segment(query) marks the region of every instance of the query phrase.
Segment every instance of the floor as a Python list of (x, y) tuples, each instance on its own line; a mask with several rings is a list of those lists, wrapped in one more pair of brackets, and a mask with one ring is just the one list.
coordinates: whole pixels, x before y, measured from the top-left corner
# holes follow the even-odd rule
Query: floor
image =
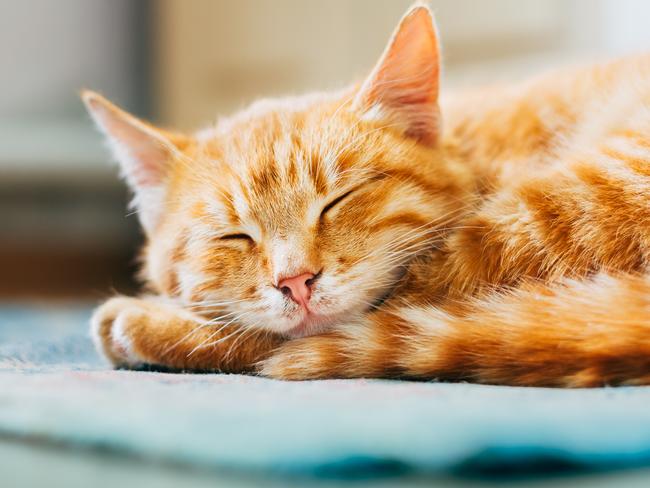
[(430, 485), (455, 487), (476, 486), (650, 486), (650, 388), (575, 390), (504, 388), (474, 385), (370, 380), (290, 383), (237, 375), (190, 375), (110, 370), (94, 353), (86, 332), (88, 305), (58, 306), (0, 306), (0, 469), (4, 486), (89, 486), (159, 486), (259, 486), (262, 479), (269, 486), (421, 486)]
[(439, 488), (488, 488), (497, 487), (528, 488), (646, 488), (650, 483), (650, 469), (635, 469), (594, 474), (590, 473), (527, 477), (481, 479), (439, 475), (425, 475), (393, 476), (371, 479), (328, 479), (309, 477), (293, 477), (199, 469), (186, 466), (152, 462), (99, 452), (70, 449), (18, 441), (0, 440), (0, 469), (4, 486), (15, 488), (48, 486), (48, 488), (73, 488), (77, 487), (110, 488), (135, 485), (139, 488), (203, 488), (211, 487), (256, 488), (260, 486), (287, 488), (307, 486), (317, 488), (352, 487), (366, 488), (413, 487), (435, 486)]

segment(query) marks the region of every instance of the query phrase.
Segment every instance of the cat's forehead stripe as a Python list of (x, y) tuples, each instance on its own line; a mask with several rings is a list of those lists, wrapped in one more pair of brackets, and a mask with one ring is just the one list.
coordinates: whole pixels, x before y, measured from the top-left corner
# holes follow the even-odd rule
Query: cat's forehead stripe
[(232, 192), (232, 206), (235, 216), (238, 221), (243, 218), (247, 216), (249, 212), (249, 207), (247, 201), (247, 192), (244, 184), (237, 184), (233, 185)]
[[(265, 226), (272, 221), (274, 230), (285, 228), (287, 219), (297, 221), (315, 215), (318, 209), (333, 196), (391, 170), (382, 163), (390, 159), (383, 154), (386, 150), (377, 138), (379, 134), (371, 128), (347, 119), (346, 112), (337, 110), (340, 101), (327, 107), (321, 106), (306, 111), (280, 110), (269, 104), (263, 110), (255, 109), (253, 116), (235, 118), (202, 135), (204, 146), (214, 145), (218, 150), (211, 152), (221, 159), (215, 165), (223, 182), (224, 191), (216, 196), (222, 200), (223, 208), (218, 218), (226, 225), (240, 226), (248, 223)], [(399, 175), (398, 180), (413, 180), (411, 176)], [(228, 133), (218, 132), (227, 125)], [(215, 141), (207, 140), (211, 135)]]

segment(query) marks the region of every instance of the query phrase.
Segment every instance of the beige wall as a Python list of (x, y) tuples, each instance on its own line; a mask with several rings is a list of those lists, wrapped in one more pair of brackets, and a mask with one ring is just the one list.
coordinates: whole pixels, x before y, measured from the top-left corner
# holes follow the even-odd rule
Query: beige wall
[[(220, 113), (227, 113), (258, 97), (336, 87), (364, 74), (376, 60), (398, 20), (413, 0), (160, 0), (156, 2), (157, 43), (155, 87), (161, 121), (184, 128), (191, 128), (212, 120)], [(497, 78), (508, 78), (558, 64), (600, 57), (636, 49), (650, 49), (650, 31), (647, 27), (650, 5), (647, 0), (430, 0), (440, 28), (444, 49), (447, 85), (469, 84)]]
[(163, 120), (186, 127), (215, 117), (217, 111), (230, 111), (259, 95), (273, 95), (315, 88), (328, 88), (338, 86), (349, 77), (360, 74), (379, 53), (388, 33), (411, 0), (369, 1), (254, 0), (230, 1), (194, 0), (184, 1), (166, 0), (160, 3), (159, 55), (158, 60), (160, 114)]
[[(364, 75), (378, 57), (397, 21), (413, 0), (163, 0), (157, 3), (157, 67), (156, 86), (160, 117), (164, 122), (186, 128), (214, 119), (218, 113), (228, 112), (257, 97), (341, 86), (350, 80)], [(456, 67), (491, 60), (507, 59), (529, 53), (556, 50), (566, 43), (571, 2), (562, 0), (441, 0), (430, 2), (440, 25), (447, 67), (453, 73)]]

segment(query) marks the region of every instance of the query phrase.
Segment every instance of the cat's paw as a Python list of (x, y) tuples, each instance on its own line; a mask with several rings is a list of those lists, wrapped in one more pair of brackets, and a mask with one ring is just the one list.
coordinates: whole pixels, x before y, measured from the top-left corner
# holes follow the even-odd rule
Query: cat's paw
[(148, 320), (151, 312), (149, 303), (143, 300), (126, 297), (116, 297), (110, 299), (99, 307), (94, 313), (91, 319), (91, 335), (97, 349), (101, 353), (116, 367), (138, 367), (146, 362), (136, 349), (133, 334), (135, 329), (144, 321)]
[(346, 368), (347, 358), (345, 351), (345, 341), (343, 337), (335, 333), (321, 335), (292, 340), (282, 345), (267, 359), (261, 362), (259, 371), (261, 375), (277, 379), (290, 380), (304, 380), (349, 377), (350, 371)]

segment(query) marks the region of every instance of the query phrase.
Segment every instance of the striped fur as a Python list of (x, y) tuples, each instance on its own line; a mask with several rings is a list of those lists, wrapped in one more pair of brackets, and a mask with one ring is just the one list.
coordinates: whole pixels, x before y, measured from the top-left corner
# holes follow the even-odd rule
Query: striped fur
[[(493, 87), (457, 95), (438, 104), (439, 47), (429, 11), (420, 6), (408, 11), (368, 81), (343, 92), (264, 101), (193, 136), (171, 134), (142, 123), (94, 93), (84, 93), (85, 103), (113, 146), (133, 189), (147, 236), (143, 275), (152, 296), (137, 298), (115, 297), (99, 308), (92, 321), (97, 344), (112, 363), (125, 367), (149, 362), (179, 369), (255, 372), (279, 378), (382, 377), (432, 378), (502, 384), (574, 387), (650, 383), (650, 149), (650, 56), (637, 56), (597, 66), (550, 74), (516, 86)], [(311, 295), (316, 315), (307, 317), (274, 286), (280, 278), (307, 271), (319, 275)]]

